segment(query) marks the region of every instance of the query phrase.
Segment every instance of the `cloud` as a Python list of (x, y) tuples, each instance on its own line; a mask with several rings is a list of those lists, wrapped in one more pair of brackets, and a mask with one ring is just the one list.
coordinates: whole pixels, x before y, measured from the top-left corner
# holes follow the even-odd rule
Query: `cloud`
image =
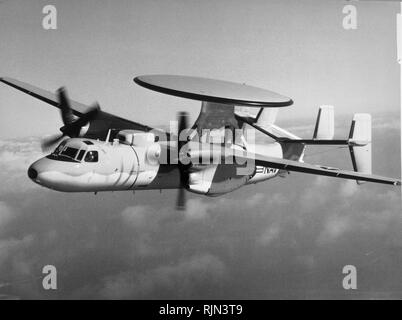
[(40, 148), (40, 138), (28, 138), (25, 140), (10, 139), (8, 140), (0, 140), (0, 163), (5, 166), (6, 166), (8, 170), (17, 171), (25, 168), (29, 163), (34, 161), (43, 155)]
[(379, 129), (383, 130), (386, 129), (391, 130), (395, 130), (399, 131), (401, 127), (401, 119), (400, 114), (396, 113), (394, 114), (390, 113), (392, 114), (387, 114), (374, 117), (373, 117), (372, 121), (372, 125), (373, 129)]
[(259, 239), (259, 242), (264, 245), (268, 245), (278, 238), (280, 234), (281, 229), (279, 224), (272, 224), (266, 229)]
[(147, 225), (147, 214), (149, 217), (150, 213), (149, 212), (151, 208), (147, 206), (130, 206), (132, 207), (128, 207), (120, 214), (122, 215), (125, 222), (129, 223), (132, 227), (137, 228), (141, 228)]
[(43, 156), (40, 147), (40, 138), (28, 138), (23, 140), (12, 139), (6, 140), (0, 140), (0, 166), (2, 169), (0, 173), (0, 178), (2, 182), (0, 186), (0, 195), (8, 194), (16, 192), (24, 192), (30, 189), (37, 188), (33, 183), (27, 183), (29, 180), (26, 174), (29, 165), (38, 159)]
[(3, 201), (0, 201), (0, 230), (5, 227), (10, 220), (14, 217), (14, 212), (12, 208)]
[(328, 190), (329, 186), (334, 182), (332, 178), (324, 176), (317, 176), (313, 178), (312, 183), (303, 187), (299, 194), (301, 198), (297, 200), (300, 201), (301, 210), (310, 212), (317, 209), (323, 207), (328, 200), (323, 191)]
[[(220, 197), (212, 198), (188, 193), (187, 211), (174, 210), (175, 190), (156, 191), (122, 192), (91, 194), (73, 194), (59, 193), (38, 187), (27, 180), (26, 167), (39, 155), (39, 141), (0, 141), (0, 163), (5, 169), (0, 175), (5, 183), (0, 189), (0, 283), (9, 284), (0, 288), (0, 294), (6, 297), (41, 298), (47, 297), (35, 279), (40, 278), (42, 265), (53, 264), (58, 268), (60, 289), (58, 298), (222, 298), (256, 298), (345, 297), (338, 289), (339, 271), (344, 264), (355, 264), (366, 273), (374, 272), (375, 276), (362, 280), (359, 286), (370, 285), (373, 297), (378, 286), (385, 290), (394, 284), (397, 291), (401, 287), (377, 272), (378, 264), (370, 265), (371, 261), (380, 261), (390, 278), (402, 279), (399, 263), (402, 244), (400, 215), (401, 205), (400, 189), (376, 184), (357, 185), (352, 181), (294, 173), (283, 179), (278, 178), (245, 187)], [(385, 141), (396, 141), (400, 133), (394, 130), (380, 133), (381, 149), (376, 161), (383, 166), (383, 174), (400, 171), (399, 159), (385, 155), (393, 154), (394, 145)], [(319, 154), (314, 160), (318, 163), (340, 162), (334, 166), (347, 168), (351, 158)]]
[(192, 199), (188, 200), (187, 205), (187, 207), (185, 213), (186, 218), (192, 220), (206, 219), (208, 216), (208, 210), (211, 209), (211, 205), (197, 198), (198, 199)]
[(351, 218), (347, 216), (334, 215), (327, 218), (326, 219), (323, 225), (323, 229), (319, 235), (317, 241), (319, 244), (323, 244), (339, 239), (344, 233), (353, 229), (354, 227), (352, 224)]
[(173, 299), (177, 298), (186, 299), (199, 296), (200, 292), (196, 292), (207, 283), (212, 283), (216, 281), (221, 281), (225, 274), (225, 267), (222, 261), (218, 258), (209, 254), (202, 254), (190, 257), (174, 264), (164, 265), (138, 274), (134, 272), (126, 272), (104, 279), (101, 291), (101, 296), (108, 299), (121, 299), (152, 298)]
[[(390, 226), (388, 225), (395, 223), (400, 225), (399, 218), (401, 207), (401, 196), (400, 192), (397, 188), (384, 186), (378, 186), (367, 183), (362, 185), (357, 185), (354, 180), (333, 182), (332, 184), (325, 184), (325, 195), (322, 194), (322, 182), (317, 181), (302, 193), (301, 198), (303, 203), (300, 220), (307, 223), (307, 216), (314, 217), (317, 231), (317, 245), (327, 245), (357, 234), (381, 234)], [(302, 228), (307, 225), (298, 224)], [(328, 182), (332, 179), (325, 178)]]
[[(27, 235), (20, 239), (13, 238), (7, 239), (0, 239), (0, 271), (4, 263), (12, 261), (12, 266), (16, 268), (16, 270), (20, 271), (24, 274), (28, 274), (26, 266), (22, 263), (18, 256), (19, 256), (20, 251), (24, 250), (29, 247), (33, 244), (34, 239), (33, 235)], [(11, 258), (11, 261), (7, 260)]]
[(348, 197), (350, 197), (356, 194), (359, 190), (359, 185), (353, 180), (347, 180), (341, 184), (340, 189), (340, 195), (347, 198)]

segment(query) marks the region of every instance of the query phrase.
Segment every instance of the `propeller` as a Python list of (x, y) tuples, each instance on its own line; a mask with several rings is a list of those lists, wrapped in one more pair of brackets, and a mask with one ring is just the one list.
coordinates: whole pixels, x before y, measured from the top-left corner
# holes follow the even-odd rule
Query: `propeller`
[(186, 200), (185, 191), (188, 187), (189, 181), (189, 174), (188, 170), (191, 164), (185, 164), (181, 162), (180, 157), (180, 152), (182, 148), (188, 141), (181, 141), (180, 135), (184, 130), (188, 129), (188, 113), (184, 112), (180, 112), (178, 115), (178, 145), (179, 159), (178, 164), (180, 179), (180, 187), (178, 191), (176, 203), (176, 210), (185, 210), (186, 206)]
[(43, 139), (41, 145), (43, 152), (47, 151), (60, 141), (66, 136), (73, 137), (78, 137), (81, 129), (85, 125), (92, 120), (95, 119), (100, 110), (98, 103), (95, 103), (88, 111), (77, 118), (73, 114), (67, 94), (66, 89), (62, 87), (57, 91), (62, 120), (63, 120), (64, 126), (60, 128), (61, 134), (54, 135), (50, 137)]

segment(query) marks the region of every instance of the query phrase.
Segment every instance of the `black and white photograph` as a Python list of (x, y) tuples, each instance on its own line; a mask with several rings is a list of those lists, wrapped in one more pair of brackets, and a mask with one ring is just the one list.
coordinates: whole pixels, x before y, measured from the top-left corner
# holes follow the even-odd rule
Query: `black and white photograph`
[(148, 308), (162, 319), (196, 318), (209, 319), (242, 318), (248, 300), (402, 300), (401, 131), (402, 2), (396, 1), (292, 0), (114, 0), (0, 0), (0, 300), (151, 300), (160, 302)]

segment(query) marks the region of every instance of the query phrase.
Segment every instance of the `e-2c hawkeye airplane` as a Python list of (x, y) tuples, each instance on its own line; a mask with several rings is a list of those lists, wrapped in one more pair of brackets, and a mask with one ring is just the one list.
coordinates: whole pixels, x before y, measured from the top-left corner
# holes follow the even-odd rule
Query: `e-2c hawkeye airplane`
[[(69, 99), (64, 88), (60, 88), (55, 94), (10, 78), (0, 78), (0, 81), (23, 92), (60, 109), (64, 126), (60, 128), (62, 134), (44, 140), (41, 147), (46, 150), (59, 143), (53, 152), (33, 163), (28, 170), (28, 176), (35, 182), (50, 189), (67, 192), (91, 192), (128, 190), (179, 189), (176, 207), (182, 209), (185, 204), (185, 190), (208, 196), (217, 196), (230, 192), (243, 186), (283, 176), (292, 171), (355, 180), (359, 183), (366, 181), (401, 186), (401, 180), (372, 174), (371, 145), (371, 116), (367, 114), (354, 114), (349, 137), (343, 140), (334, 140), (334, 109), (330, 106), (320, 106), (312, 139), (303, 139), (275, 125), (276, 112), (279, 108), (293, 105), (292, 99), (267, 90), (238, 83), (196, 77), (165, 75), (137, 76), (133, 81), (142, 87), (165, 94), (202, 101), (200, 114), (194, 124), (189, 128), (187, 112), (179, 112), (177, 129), (167, 132), (127, 120), (101, 110), (98, 103), (91, 107)], [(350, 171), (324, 166), (304, 163), (303, 157), (307, 145), (344, 145), (349, 147), (354, 171)], [(272, 142), (258, 145), (251, 137), (256, 129), (271, 138)], [(250, 108), (258, 108), (254, 115), (241, 111)]]

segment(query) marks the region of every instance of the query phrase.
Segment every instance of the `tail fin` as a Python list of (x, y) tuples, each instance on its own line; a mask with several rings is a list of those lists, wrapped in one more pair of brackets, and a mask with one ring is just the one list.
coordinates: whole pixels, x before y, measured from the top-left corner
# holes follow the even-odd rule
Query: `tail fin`
[(273, 125), (275, 123), (277, 116), (278, 112), (278, 108), (261, 108), (261, 109), (256, 119), (256, 124), (261, 127)]
[[(372, 151), (371, 140), (372, 136), (371, 131), (371, 114), (356, 114), (354, 115), (350, 131), (349, 138), (348, 142), (354, 170), (357, 172), (372, 174)], [(358, 184), (362, 183), (361, 181), (357, 181)]]
[(333, 139), (334, 135), (334, 110), (333, 106), (327, 105), (322, 105), (324, 106), (320, 106), (318, 113), (316, 124), (314, 132), (313, 139), (324, 139), (328, 140)]

